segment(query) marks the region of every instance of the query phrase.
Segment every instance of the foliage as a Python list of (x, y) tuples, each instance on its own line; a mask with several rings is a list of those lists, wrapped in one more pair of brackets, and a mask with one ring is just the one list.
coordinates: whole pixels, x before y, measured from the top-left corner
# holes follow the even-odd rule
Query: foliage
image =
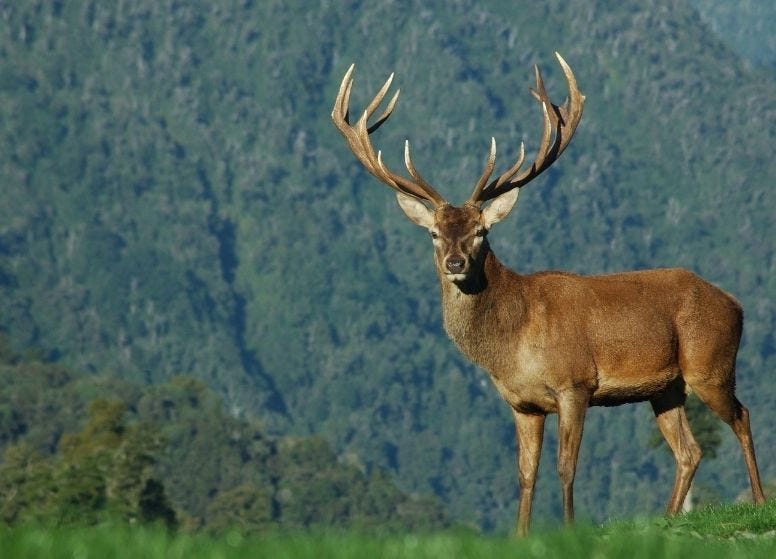
[[(11, 384), (0, 396), (0, 407), (21, 401), (30, 386), (37, 386), (35, 405), (15, 409), (15, 422), (0, 429), (0, 438), (8, 442), (0, 466), (0, 522), (13, 525), (31, 522), (60, 525), (94, 524), (106, 521), (161, 522), (171, 527), (180, 522), (185, 529), (205, 528), (217, 532), (235, 530), (246, 533), (309, 528), (317, 526), (389, 530), (439, 529), (449, 523), (436, 499), (403, 493), (381, 470), (362, 471), (356, 459), (343, 460), (319, 437), (269, 437), (255, 420), (236, 418), (226, 413), (222, 399), (195, 379), (181, 376), (160, 385), (134, 386), (98, 377), (79, 377), (52, 363), (23, 361), (13, 356), (2, 370), (8, 378), (25, 374), (24, 381)], [(80, 431), (58, 435), (63, 424), (83, 423)], [(70, 411), (84, 408), (83, 401), (90, 400), (86, 419)], [(52, 375), (64, 380), (52, 387), (43, 383)], [(33, 432), (26, 432), (33, 419), (37, 422)], [(50, 410), (47, 415), (38, 415), (37, 408)]]
[[(560, 162), (521, 196), (522, 210), (493, 233), (495, 250), (506, 263), (524, 272), (555, 267), (588, 274), (657, 266), (687, 266), (741, 298), (747, 319), (738, 368), (739, 397), (749, 408), (764, 478), (776, 478), (776, 431), (771, 428), (776, 386), (768, 376), (776, 367), (776, 274), (773, 241), (776, 93), (772, 74), (742, 62), (698, 15), (721, 2), (678, 0), (559, 2), (443, 0), (342, 3), (142, 0), (117, 2), (0, 2), (0, 186), (0, 327), (15, 348), (40, 347), (62, 367), (43, 367), (49, 378), (33, 385), (42, 367), (36, 360), (1, 366), (0, 446), (23, 438), (42, 455), (55, 451), (61, 434), (77, 432), (86, 407), (100, 392), (112, 394), (161, 422), (171, 460), (157, 465), (167, 494), (201, 523), (218, 492), (263, 487), (272, 472), (264, 458), (271, 436), (324, 436), (336, 456), (357, 455), (365, 471), (387, 470), (407, 494), (436, 494), (454, 519), (490, 530), (507, 530), (513, 523), (517, 490), (511, 416), (484, 375), (462, 359), (443, 333), (428, 240), (401, 216), (391, 196), (355, 163), (328, 119), (338, 81), (352, 60), (358, 63), (352, 103), (359, 106), (392, 69), (404, 91), (395, 115), (376, 139), (389, 165), (401, 168), (401, 140), (411, 138), (420, 172), (454, 201), (463, 199), (480, 173), (491, 135), (511, 154), (523, 138), (530, 153), (539, 136), (539, 113), (528, 92), (532, 63), (541, 63), (551, 95), (562, 100), (562, 82), (551, 53), (557, 49), (571, 63), (588, 98), (581, 129)], [(577, 510), (598, 519), (663, 509), (673, 474), (670, 457), (646, 449), (653, 424), (647, 406), (590, 411), (576, 484)], [(702, 464), (698, 477), (729, 499), (747, 484), (739, 452), (727, 429), (715, 461)], [(561, 511), (552, 457), (557, 438), (549, 427), (535, 503), (536, 518), (557, 519)], [(218, 416), (216, 397), (173, 379), (184, 373), (196, 378), (225, 399), (229, 414)], [(101, 386), (72, 376), (69, 370), (109, 374)], [(39, 387), (61, 386), (61, 400), (42, 398)], [(775, 26), (767, 11), (752, 11), (766, 32)], [(221, 464), (219, 452), (245, 453), (245, 460)], [(734, 36), (735, 19), (722, 17), (724, 40)], [(193, 491), (181, 481), (196, 473), (197, 485)], [(259, 417), (262, 431), (240, 419)], [(749, 26), (738, 37), (755, 40)], [(289, 503), (289, 515), (305, 516)]]
[(770, 30), (776, 16), (776, 8), (773, 3), (767, 0), (749, 0), (733, 3), (722, 0), (689, 0), (698, 11), (700, 16), (710, 27), (717, 36), (752, 64), (764, 66), (776, 70), (776, 38)]
[(155, 453), (160, 449), (160, 442), (153, 430), (143, 426), (130, 426), (126, 423), (124, 403), (116, 401), (95, 400), (90, 407), (88, 421), (81, 432), (63, 436), (58, 454), (46, 457), (40, 455), (25, 441), (6, 447), (0, 469), (0, 520), (8, 525), (33, 522), (60, 525), (90, 525), (112, 518), (149, 523), (159, 521), (173, 527), (176, 522), (175, 513), (168, 501), (160, 481), (154, 477)]

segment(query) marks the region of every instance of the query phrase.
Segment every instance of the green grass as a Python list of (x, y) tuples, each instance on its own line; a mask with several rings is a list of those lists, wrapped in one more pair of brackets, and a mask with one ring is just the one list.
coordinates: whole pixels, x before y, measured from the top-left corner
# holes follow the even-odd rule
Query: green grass
[(663, 519), (612, 523), (602, 527), (582, 526), (569, 530), (535, 533), (524, 539), (449, 532), (433, 534), (379, 535), (347, 532), (308, 533), (243, 536), (234, 531), (217, 537), (204, 534), (175, 534), (156, 527), (128, 526), (103, 526), (83, 528), (0, 527), (0, 556), (4, 559), (29, 558), (66, 558), (70, 559), (111, 558), (219, 559), (244, 558), (302, 559), (337, 558), (485, 558), (498, 557), (555, 558), (580, 557), (644, 559), (663, 558), (735, 558), (776, 557), (776, 500), (761, 506), (741, 505), (705, 509), (671, 520)]

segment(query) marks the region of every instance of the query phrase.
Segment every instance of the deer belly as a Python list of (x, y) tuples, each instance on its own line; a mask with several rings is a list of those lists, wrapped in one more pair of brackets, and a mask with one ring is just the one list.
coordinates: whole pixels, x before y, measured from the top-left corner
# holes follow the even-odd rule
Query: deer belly
[(641, 374), (621, 374), (613, 375), (604, 373), (599, 375), (597, 387), (591, 398), (591, 405), (598, 406), (610, 406), (649, 400), (666, 391), (680, 376), (679, 368), (675, 366), (670, 366), (660, 370), (640, 371)]

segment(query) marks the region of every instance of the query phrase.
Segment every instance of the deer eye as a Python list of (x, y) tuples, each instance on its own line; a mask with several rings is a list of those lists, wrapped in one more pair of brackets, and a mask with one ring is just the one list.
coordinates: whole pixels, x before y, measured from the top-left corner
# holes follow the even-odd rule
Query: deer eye
[(430, 235), (432, 239), (437, 239), (439, 236), (437, 232), (435, 231), (430, 231)]
[(487, 234), (487, 229), (483, 228), (478, 228), (474, 233), (476, 237), (485, 237)]

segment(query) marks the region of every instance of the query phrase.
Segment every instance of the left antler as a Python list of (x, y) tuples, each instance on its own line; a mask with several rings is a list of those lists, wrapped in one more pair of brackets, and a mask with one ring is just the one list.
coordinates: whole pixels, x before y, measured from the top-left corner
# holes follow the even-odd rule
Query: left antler
[[(542, 106), (543, 120), (543, 131), (540, 146), (534, 162), (531, 167), (518, 174), (524, 160), (524, 144), (521, 143), (519, 155), (515, 164), (496, 179), (488, 183), (495, 165), (496, 143), (493, 137), (487, 163), (483, 173), (467, 203), (477, 206), (510, 190), (524, 186), (552, 165), (567, 147), (578, 125), (582, 115), (585, 97), (579, 91), (574, 74), (564, 59), (556, 51), (556, 55), (568, 83), (569, 95), (563, 106), (559, 107), (553, 104), (547, 95), (539, 69), (535, 65), (536, 89), (530, 91)], [(551, 144), (551, 136), (554, 129), (554, 140)]]
[(368, 120), (380, 105), (393, 80), (393, 73), (388, 79), (370, 103), (355, 125), (349, 124), (349, 100), (353, 83), (351, 76), (355, 65), (351, 65), (341, 83), (332, 112), (332, 120), (337, 128), (345, 138), (355, 156), (371, 174), (390, 187), (399, 192), (430, 203), (435, 209), (447, 203), (419, 174), (411, 161), (409, 149), (409, 141), (405, 142), (405, 165), (414, 180), (410, 180), (389, 170), (382, 160), (380, 150), (376, 153), (369, 136), (383, 124), (392, 113), (399, 95), (398, 89), (391, 99), (382, 115), (370, 126), (366, 125)]

